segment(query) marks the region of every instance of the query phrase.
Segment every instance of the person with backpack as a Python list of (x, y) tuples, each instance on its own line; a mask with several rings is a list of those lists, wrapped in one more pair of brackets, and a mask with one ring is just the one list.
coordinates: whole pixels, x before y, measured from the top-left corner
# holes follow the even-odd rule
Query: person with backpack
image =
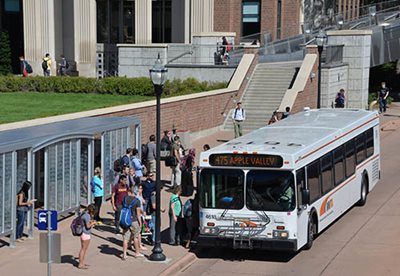
[(123, 229), (122, 233), (123, 243), (123, 254), (121, 259), (125, 261), (127, 257), (127, 250), (129, 241), (133, 240), (134, 247), (135, 251), (134, 257), (143, 257), (144, 255), (140, 253), (139, 237), (141, 230), (141, 215), (140, 202), (138, 198), (129, 190), (127, 195), (123, 199), (121, 213), (120, 221), (120, 225)]
[(94, 218), (97, 222), (98, 224), (102, 224), (102, 220), (100, 217), (100, 212), (102, 201), (104, 194), (104, 187), (103, 182), (101, 178), (101, 171), (100, 167), (96, 167), (94, 171), (94, 175), (91, 180), (91, 188), (94, 198), (94, 203), (96, 208)]
[(51, 67), (52, 61), (49, 53), (46, 53), (44, 59), (43, 57), (42, 63), (43, 75), (46, 77), (51, 75)]
[(344, 89), (340, 89), (340, 90), (337, 94), (337, 95), (335, 99), (335, 107), (338, 108), (344, 108), (345, 106), (345, 97), (344, 93), (345, 93)]
[(145, 161), (147, 172), (156, 173), (156, 150), (155, 135), (151, 135), (149, 138), (149, 142), (147, 144), (147, 152), (141, 152), (143, 153), (141, 154), (146, 156)]
[(33, 184), (29, 181), (25, 181), (17, 194), (17, 212), (16, 216), (17, 220), (16, 231), (16, 242), (20, 242), (24, 241), (23, 236), (23, 231), (25, 222), (27, 215), (27, 213), (32, 206), (34, 204), (35, 200), (28, 200), (29, 196), (29, 191), (32, 185)]
[(195, 162), (196, 150), (193, 148), (189, 150), (188, 154), (183, 157), (181, 161), (181, 164), (180, 169), (182, 173), (182, 178), (181, 182), (182, 190), (182, 196), (192, 196), (194, 190), (193, 181), (193, 169)]
[(171, 184), (174, 188), (181, 185), (181, 169), (180, 171), (181, 156), (180, 152), (181, 144), (179, 137), (180, 136), (175, 136), (174, 139), (174, 143), (171, 148), (171, 153), (169, 158), (174, 158), (176, 162), (174, 165), (171, 165)]
[(241, 106), (241, 102), (237, 102), (237, 106), (234, 110), (232, 114), (232, 118), (234, 127), (235, 138), (242, 136), (242, 124), (245, 119), (245, 112), (243, 108)]
[(138, 155), (138, 151), (135, 147), (132, 151), (132, 154), (130, 158), (130, 165), (135, 169), (137, 177), (143, 177), (143, 173), (144, 167), (141, 162), (137, 155)]
[(153, 191), (154, 192), (156, 189), (156, 184), (153, 178), (154, 174), (150, 172), (145, 176), (147, 176), (145, 181), (142, 182), (143, 190), (143, 194), (144, 202), (143, 209), (146, 213), (148, 207), (147, 205), (150, 200), (150, 197)]
[(121, 213), (123, 199), (127, 196), (129, 191), (129, 187), (127, 183), (127, 178), (125, 175), (121, 175), (117, 184), (112, 187), (111, 203), (113, 211), (114, 211), (115, 219), (115, 232), (117, 235), (120, 231), (120, 225), (119, 221), (120, 217), (120, 211)]
[(383, 82), (382, 81), (380, 90), (378, 91), (379, 109), (379, 113), (386, 112), (387, 106), (387, 97), (388, 99), (390, 89), (387, 87), (385, 82)]
[(62, 53), (60, 56), (61, 60), (59, 64), (58, 63), (59, 67), (59, 75), (62, 76), (66, 76), (67, 70), (69, 68), (69, 64), (64, 55)]
[(21, 73), (23, 77), (28, 77), (33, 71), (31, 65), (25, 60), (24, 56), (20, 56), (19, 59), (20, 59), (20, 63)]
[(92, 204), (90, 204), (84, 212), (80, 216), (82, 220), (83, 224), (82, 232), (80, 236), (81, 246), (79, 254), (79, 261), (78, 268), (81, 269), (88, 269), (88, 265), (86, 265), (84, 261), (85, 259), (86, 253), (90, 243), (91, 236), (91, 229), (97, 222), (93, 219), (95, 212), (96, 207)]
[(170, 198), (169, 207), (170, 231), (169, 245), (174, 245), (172, 246), (180, 245), (180, 241), (182, 225), (182, 203), (180, 198), (181, 192), (181, 187), (177, 186), (174, 190)]

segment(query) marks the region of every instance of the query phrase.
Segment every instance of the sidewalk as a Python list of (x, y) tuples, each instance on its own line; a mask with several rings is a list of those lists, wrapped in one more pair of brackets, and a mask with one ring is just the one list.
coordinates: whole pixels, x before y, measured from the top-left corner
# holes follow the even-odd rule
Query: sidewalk
[[(114, 275), (118, 274), (159, 275), (164, 271), (173, 274), (177, 272), (195, 256), (182, 247), (168, 246), (168, 231), (169, 225), (168, 212), (162, 214), (162, 247), (167, 258), (165, 263), (153, 263), (144, 258), (129, 257), (126, 261), (121, 261), (122, 249), (122, 240), (121, 235), (115, 235), (113, 231), (111, 205), (109, 201), (103, 203), (101, 216), (106, 219), (107, 224), (95, 227), (92, 232), (92, 237), (86, 258), (86, 263), (90, 264), (89, 270), (79, 270), (74, 266), (78, 263), (73, 257), (77, 257), (80, 247), (80, 239), (71, 235), (69, 227), (73, 217), (67, 218), (59, 223), (57, 232), (61, 233), (62, 244), (61, 249), (62, 263), (52, 265), (53, 275)], [(39, 233), (35, 228), (34, 233), (34, 239), (16, 244), (16, 248), (11, 248), (4, 246), (0, 248), (0, 275), (21, 275), (28, 274), (32, 276), (39, 275), (46, 275), (47, 264), (39, 262)], [(390, 134), (392, 129), (400, 127), (400, 104), (396, 103), (391, 105), (387, 113), (380, 115), (382, 136)], [(208, 144), (212, 147), (219, 145), (225, 140), (230, 140), (234, 136), (232, 131), (218, 131), (192, 142), (192, 147), (196, 148), (197, 161), (204, 144)], [(166, 187), (162, 191), (161, 206), (167, 210), (170, 193)], [(170, 180), (170, 169), (165, 167), (162, 162), (162, 168), (161, 172), (163, 180)], [(147, 256), (151, 254), (152, 246), (147, 246), (147, 251), (142, 252)], [(187, 198), (182, 198), (183, 204)]]

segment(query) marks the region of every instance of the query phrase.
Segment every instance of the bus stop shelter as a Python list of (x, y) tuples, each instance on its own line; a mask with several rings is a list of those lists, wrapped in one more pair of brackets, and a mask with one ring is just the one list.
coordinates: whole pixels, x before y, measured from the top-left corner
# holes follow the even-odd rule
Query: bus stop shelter
[(138, 117), (133, 116), (129, 117), (89, 117), (9, 130), (0, 132), (0, 237), (10, 236), (10, 246), (14, 246), (16, 223), (16, 195), (25, 180), (32, 181), (32, 187), (29, 194), (29, 199), (38, 199), (28, 213), (27, 225), (28, 235), (32, 238), (35, 218), (35, 209), (57, 210), (60, 218), (74, 212), (79, 209), (81, 205), (85, 206), (91, 203), (90, 181), (96, 166), (101, 167), (104, 184), (105, 200), (111, 196), (111, 187), (114, 177), (113, 162), (125, 153), (126, 148), (133, 146), (140, 149), (141, 123)]

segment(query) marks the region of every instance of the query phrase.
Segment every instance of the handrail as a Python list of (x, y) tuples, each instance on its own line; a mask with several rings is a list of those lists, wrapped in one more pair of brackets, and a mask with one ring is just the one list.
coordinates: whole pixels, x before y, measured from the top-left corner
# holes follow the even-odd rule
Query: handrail
[(169, 60), (166, 64), (168, 64), (188, 54), (191, 55), (193, 54), (193, 51), (191, 50), (189, 51), (187, 51)]

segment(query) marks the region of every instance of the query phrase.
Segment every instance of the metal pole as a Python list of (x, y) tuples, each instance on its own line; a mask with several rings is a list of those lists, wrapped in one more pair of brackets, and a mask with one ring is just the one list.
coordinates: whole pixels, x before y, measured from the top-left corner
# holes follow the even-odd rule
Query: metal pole
[(164, 261), (166, 258), (161, 247), (161, 235), (160, 231), (161, 217), (160, 205), (161, 189), (161, 182), (160, 153), (160, 100), (163, 88), (163, 85), (155, 85), (156, 99), (157, 99), (156, 104), (156, 219), (155, 232), (156, 230), (155, 237), (155, 243), (154, 247), (150, 256), (150, 260), (155, 261)]
[(322, 62), (321, 57), (323, 49), (323, 46), (318, 46), (318, 80), (317, 103), (317, 107), (318, 109), (321, 108), (321, 70)]
[(51, 249), (52, 245), (51, 244), (52, 235), (51, 226), (51, 212), (52, 211), (48, 210), (47, 215), (47, 228), (48, 234), (47, 232), (48, 248), (48, 256), (47, 275), (50, 276), (51, 276), (51, 266), (52, 260), (51, 253), (52, 255)]

